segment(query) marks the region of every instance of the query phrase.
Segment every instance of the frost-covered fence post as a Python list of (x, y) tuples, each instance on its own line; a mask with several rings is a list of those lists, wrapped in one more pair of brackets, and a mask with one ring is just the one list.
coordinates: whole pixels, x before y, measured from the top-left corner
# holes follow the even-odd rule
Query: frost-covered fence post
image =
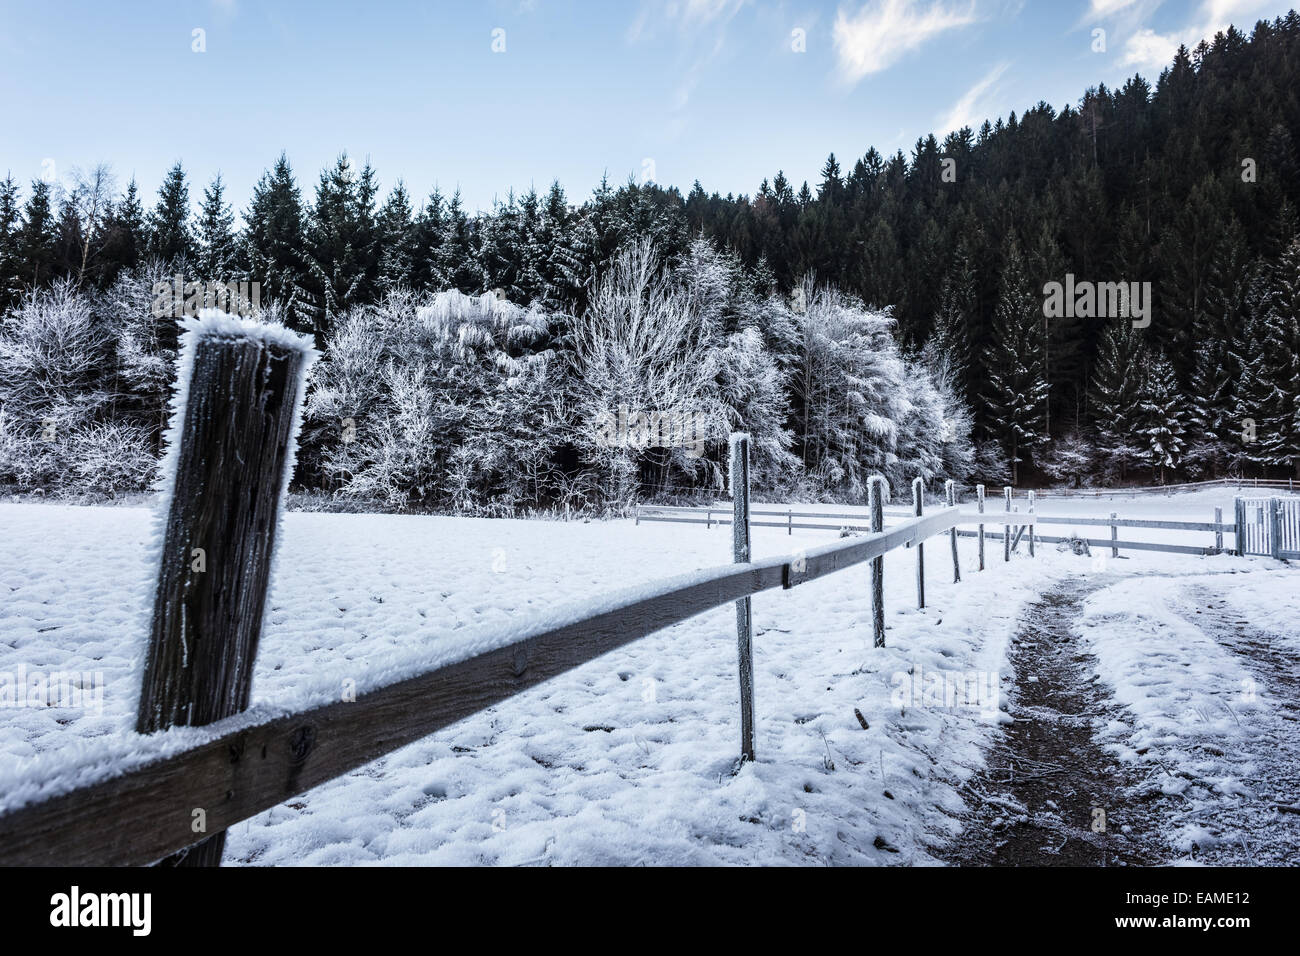
[[(163, 472), (159, 568), (136, 727), (142, 735), (177, 725), (202, 726), (244, 711), (249, 701), (253, 669), (265, 614), (282, 500), (291, 476), (307, 369), (316, 355), (310, 340), (283, 328), (208, 310), (186, 324)], [(163, 862), (188, 866), (219, 865), (226, 834), (220, 831)], [(194, 832), (202, 834), (207, 808), (192, 808)]]
[(793, 528), (793, 516), (792, 509), (788, 509), (787, 518), (787, 526), (788, 536), (792, 536)]
[[(871, 560), (872, 616), (873, 621), (874, 647), (885, 647), (885, 631), (883, 601), (883, 555)], [(868, 482), (871, 533), (876, 534), (883, 532), (883, 501), (885, 494), (885, 479), (880, 476), (872, 476)]]
[(1244, 502), (1241, 497), (1234, 497), (1234, 522), (1236, 549), (1237, 556), (1245, 556), (1245, 511)]
[(1117, 519), (1117, 513), (1112, 512), (1110, 515), (1111, 523), (1110, 527), (1111, 537), (1111, 554), (1112, 558), (1118, 558), (1119, 551), (1117, 543), (1118, 535), (1118, 526), (1114, 523)]
[[(981, 571), (985, 569), (985, 525), (981, 522), (978, 526), (978, 564)], [(978, 513), (983, 514), (985, 510), (985, 486), (982, 484), (976, 485), (978, 506)]]
[[(925, 605), (924, 588), (924, 542), (917, 541), (917, 597), (918, 609), (924, 609)], [(922, 478), (916, 477), (913, 482), (914, 513), (916, 517), (921, 517), (923, 513), (923, 498), (924, 490)]]
[[(953, 559), (954, 583), (960, 582), (961, 578), (958, 554), (958, 532), (955, 524), (950, 531), (951, 550)], [(951, 478), (945, 481), (946, 500), (948, 507), (955, 507), (956, 502), (955, 493), (955, 483)]]
[(1216, 507), (1214, 520), (1216, 525), (1215, 536), (1215, 550), (1216, 554), (1221, 554), (1223, 549), (1222, 511), (1222, 507)]
[(1268, 531), (1270, 543), (1270, 552), (1272, 557), (1277, 560), (1282, 560), (1281, 535), (1282, 526), (1281, 521), (1281, 515), (1278, 497), (1269, 497), (1267, 509)]
[[(1028, 545), (1029, 553), (1031, 557), (1035, 556), (1035, 528), (1032, 517), (1027, 529), (1028, 533)], [(1028, 511), (1031, 516), (1034, 515), (1036, 505), (1035, 498), (1035, 493), (1032, 489), (1028, 491)]]
[[(1011, 526), (1009, 523), (1004, 526), (1004, 562), (1009, 562), (1011, 549)], [(1012, 510), (1012, 490), (1010, 486), (1004, 486), (1004, 492), (1005, 510), (1008, 515)]]
[[(754, 735), (754, 679), (752, 649), (752, 611), (751, 598), (747, 596), (736, 601), (736, 610), (741, 716), (741, 760), (755, 760)], [(735, 563), (749, 563), (751, 558), (749, 503), (749, 435), (734, 432), (730, 439), (730, 476), (733, 501), (733, 554)]]

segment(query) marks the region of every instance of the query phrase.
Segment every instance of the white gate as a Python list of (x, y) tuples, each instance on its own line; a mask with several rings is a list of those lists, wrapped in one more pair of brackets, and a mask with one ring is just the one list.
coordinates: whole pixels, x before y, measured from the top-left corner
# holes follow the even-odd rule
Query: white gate
[(1282, 559), (1300, 559), (1300, 497), (1275, 498), (1236, 498), (1236, 516), (1238, 549), (1241, 554), (1270, 556)]

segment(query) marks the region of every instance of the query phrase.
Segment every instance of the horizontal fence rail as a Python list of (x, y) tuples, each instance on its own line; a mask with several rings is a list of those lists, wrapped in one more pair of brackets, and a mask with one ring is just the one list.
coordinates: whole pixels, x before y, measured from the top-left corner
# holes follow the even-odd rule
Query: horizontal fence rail
[[(1220, 549), (1209, 546), (1180, 545), (1164, 543), (1132, 541), (1113, 539), (1079, 538), (1068, 536), (1037, 535), (1037, 541), (1047, 543), (1063, 543), (1082, 541), (1090, 546), (1134, 550), (1142, 550), (1207, 556), (1220, 553)], [(1003, 536), (1003, 532), (985, 531), (986, 537), (1000, 540)], [(957, 535), (965, 537), (975, 537), (979, 533), (974, 531), (958, 530)], [(1013, 532), (1013, 540), (1017, 537)]]
[(206, 810), (208, 832), (222, 830), (611, 651), (709, 610), (773, 588), (790, 588), (876, 558), (893, 549), (913, 545), (953, 527), (959, 516), (955, 507), (920, 517), (887, 531), (786, 556), (718, 567), (662, 582), (657, 589), (614, 600), (601, 612), (575, 611), (567, 622), (543, 626), (505, 645), (360, 694), (355, 701), (331, 703), (249, 727), (247, 714), (209, 725), (214, 737), (192, 748), (149, 761), (147, 752), (168, 749), (168, 742), (144, 735), (138, 739), (146, 758), (124, 772), (0, 814), (0, 865), (141, 865), (156, 861), (198, 842), (191, 829), (193, 808)]
[(1241, 490), (1252, 488), (1277, 489), (1294, 493), (1296, 489), (1295, 479), (1273, 479), (1221, 478), (1202, 481), (1153, 486), (1075, 489), (1045, 489), (1037, 492), (1038, 497), (1081, 497), (1111, 497), (1153, 495), (1166, 495), (1212, 488), (1231, 488)]
[[(1032, 554), (1033, 541), (1053, 544), (1081, 541), (1092, 547), (1110, 547), (1115, 554), (1119, 549), (1197, 555), (1239, 552), (1222, 547), (1223, 535), (1237, 535), (1241, 525), (1235, 521), (1192, 521), (1091, 516), (1044, 515), (1035, 511), (1007, 511), (997, 513), (1010, 532), (988, 530), (976, 532), (952, 528), (955, 536), (978, 537), (1006, 541), (1005, 554), (1014, 553), (1022, 539), (1029, 542)], [(801, 512), (789, 510), (752, 510), (751, 515), (783, 516), (784, 521), (751, 520), (751, 526), (807, 530), (870, 532), (869, 517), (858, 513), (831, 512)], [(720, 509), (678, 506), (641, 506), (637, 512), (637, 521), (721, 525), (731, 522)], [(1115, 532), (1121, 527), (1215, 534), (1216, 544), (1203, 546), (1178, 543), (1120, 540)], [(1286, 543), (1277, 556), (1291, 558), (1290, 545), (1300, 549), (1300, 500), (1280, 499), (1278, 524), (1280, 540)], [(1258, 506), (1261, 530), (1247, 531), (1248, 546), (1244, 553), (1271, 554), (1266, 506), (1269, 499), (1251, 500), (1250, 507)], [(1044, 525), (1111, 528), (1113, 537), (1106, 539), (1038, 534), (1035, 527)], [(956, 525), (988, 525), (994, 512), (974, 512), (959, 510)], [(911, 511), (893, 509), (883, 513), (892, 518), (912, 515)], [(800, 518), (823, 519), (816, 522), (795, 520)], [(1028, 507), (1036, 506), (1031, 498)]]

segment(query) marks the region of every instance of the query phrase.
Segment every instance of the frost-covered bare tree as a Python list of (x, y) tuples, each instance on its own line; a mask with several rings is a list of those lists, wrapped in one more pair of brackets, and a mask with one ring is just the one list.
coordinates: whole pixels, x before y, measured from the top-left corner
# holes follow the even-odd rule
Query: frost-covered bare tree
[[(599, 470), (608, 483), (610, 498), (617, 503), (629, 502), (644, 468), (650, 472), (653, 487), (667, 489), (674, 473), (721, 486), (722, 472), (702, 454), (698, 442), (713, 442), (726, 438), (728, 417), (718, 394), (719, 338), (705, 311), (665, 268), (653, 244), (645, 239), (623, 246), (597, 281), (586, 310), (573, 321), (571, 358), (579, 439), (584, 458)], [(690, 425), (690, 436), (681, 436), (681, 427), (665, 441), (661, 424), (666, 419), (675, 426)]]
[(143, 487), (151, 472), (153, 461), (147, 432), (128, 420), (103, 420), (111, 399), (113, 334), (89, 297), (77, 291), (72, 279), (65, 279), (49, 289), (31, 293), (0, 322), (0, 480), (46, 489), (109, 490)]
[(87, 268), (92, 256), (92, 247), (101, 247), (105, 241), (104, 222), (110, 213), (116, 191), (116, 182), (110, 164), (98, 163), (87, 172), (75, 167), (72, 172), (73, 184), (70, 199), (80, 224), (79, 263), (77, 271), (77, 285), (83, 285)]
[(469, 296), (452, 289), (424, 298), (396, 289), (375, 306), (357, 307), (343, 314), (329, 338), (310, 393), (304, 442), (314, 451), (322, 471), (345, 496), (382, 500), (396, 506), (439, 504), (477, 513), (510, 512), (555, 502), (558, 485), (554, 464), (556, 449), (567, 441), (562, 370), (548, 346), (552, 320), (538, 308), (523, 308), (489, 294)]

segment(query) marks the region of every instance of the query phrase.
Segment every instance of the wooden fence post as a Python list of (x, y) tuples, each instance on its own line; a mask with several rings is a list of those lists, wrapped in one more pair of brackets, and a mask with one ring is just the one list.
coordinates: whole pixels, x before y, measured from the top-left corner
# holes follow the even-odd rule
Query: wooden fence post
[(1240, 497), (1234, 497), (1234, 521), (1235, 539), (1237, 556), (1244, 556), (1246, 552), (1245, 541), (1246, 543), (1245, 513), (1244, 500)]
[(1222, 512), (1222, 507), (1216, 507), (1214, 513), (1214, 518), (1216, 526), (1215, 537), (1215, 549), (1216, 553), (1221, 554), (1223, 549)]
[[(954, 583), (960, 582), (961, 578), (958, 551), (958, 534), (956, 525), (950, 531), (951, 548), (953, 563)], [(946, 500), (948, 507), (955, 507), (956, 503), (955, 492), (955, 483), (951, 478), (945, 481)]]
[[(978, 564), (981, 571), (985, 569), (985, 525), (981, 522), (978, 526)], [(982, 484), (976, 485), (978, 505), (978, 513), (983, 514), (985, 510), (985, 486)]]
[[(871, 560), (872, 616), (875, 647), (885, 647), (885, 631), (883, 601), (883, 570), (884, 560), (882, 555)], [(883, 503), (885, 480), (880, 476), (872, 476), (868, 483), (871, 531), (874, 534), (883, 532)]]
[[(169, 428), (166, 467), (171, 471), (157, 583), (136, 724), (137, 733), (150, 733), (176, 725), (203, 726), (247, 709), (276, 543), (281, 497), (289, 479), (306, 371), (315, 356), (310, 340), (282, 328), (205, 311), (185, 331), (175, 415)], [(216, 866), (224, 851), (225, 831), (220, 831), (162, 862), (166, 865)], [(194, 808), (195, 819), (206, 818), (206, 808)]]
[(1117, 558), (1119, 555), (1119, 550), (1117, 545), (1118, 531), (1117, 525), (1113, 523), (1117, 518), (1117, 513), (1111, 512), (1110, 516), (1112, 523), (1110, 527), (1112, 546), (1111, 544), (1112, 558)]
[(1270, 542), (1270, 552), (1273, 559), (1281, 560), (1281, 525), (1279, 503), (1278, 497), (1269, 497), (1267, 509), (1268, 531)]
[[(918, 609), (924, 609), (925, 605), (924, 586), (924, 542), (919, 540), (916, 546), (917, 554), (917, 601)], [(923, 501), (924, 487), (922, 478), (918, 477), (913, 480), (912, 488), (914, 503), (914, 515), (920, 518), (923, 514)]]
[[(1011, 543), (1011, 525), (1008, 523), (1004, 528), (1004, 561), (1008, 563), (1010, 559)], [(1005, 510), (1008, 515), (1012, 510), (1012, 490), (1010, 486), (1004, 486), (1004, 492)]]
[[(1028, 545), (1029, 553), (1031, 557), (1035, 556), (1035, 526), (1031, 520), (1028, 527)], [(1031, 516), (1035, 513), (1036, 504), (1035, 499), (1035, 493), (1032, 489), (1028, 491), (1028, 511)]]
[[(752, 649), (752, 611), (751, 598), (747, 596), (736, 601), (736, 611), (741, 715), (741, 761), (755, 760), (754, 735), (754, 679)], [(735, 563), (749, 563), (751, 559), (749, 504), (749, 435), (736, 433), (731, 436), (731, 450), (730, 473), (733, 502), (733, 554)]]

